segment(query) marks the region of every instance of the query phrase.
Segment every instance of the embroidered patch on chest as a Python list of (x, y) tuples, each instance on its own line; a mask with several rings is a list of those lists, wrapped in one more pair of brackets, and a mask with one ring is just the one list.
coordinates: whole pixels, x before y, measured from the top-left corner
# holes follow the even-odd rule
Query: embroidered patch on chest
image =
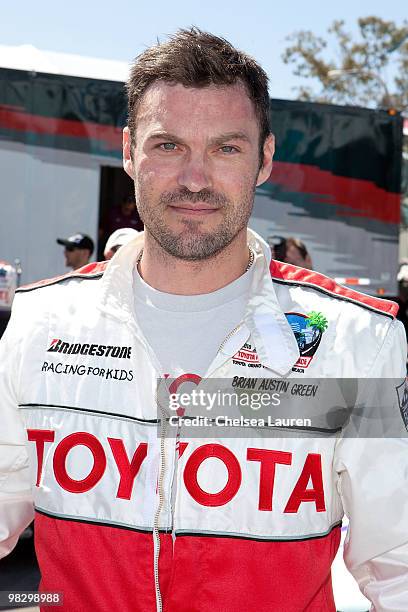
[(259, 361), (259, 357), (257, 353), (255, 348), (250, 343), (246, 342), (241, 348), (233, 357), (233, 364), (243, 366), (245, 367), (260, 368), (263, 366)]
[(293, 368), (293, 371), (302, 372), (309, 366), (320, 343), (322, 336), (328, 325), (326, 317), (321, 313), (313, 311), (307, 315), (299, 313), (284, 313), (293, 331), (299, 348), (300, 356)]

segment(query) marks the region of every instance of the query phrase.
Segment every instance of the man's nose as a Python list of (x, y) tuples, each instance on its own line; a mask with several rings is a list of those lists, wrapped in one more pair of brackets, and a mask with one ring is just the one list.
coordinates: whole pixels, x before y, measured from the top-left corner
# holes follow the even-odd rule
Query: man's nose
[(185, 187), (192, 192), (199, 192), (204, 189), (208, 188), (212, 186), (212, 182), (210, 174), (209, 161), (201, 154), (197, 154), (195, 155), (190, 153), (188, 157), (184, 161), (178, 177), (178, 184), (183, 187)]

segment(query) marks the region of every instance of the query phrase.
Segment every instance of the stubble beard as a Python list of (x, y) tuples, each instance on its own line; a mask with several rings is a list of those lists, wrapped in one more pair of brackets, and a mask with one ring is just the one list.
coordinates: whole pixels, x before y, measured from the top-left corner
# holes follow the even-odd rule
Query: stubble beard
[[(179, 259), (198, 262), (215, 256), (228, 246), (241, 231), (246, 228), (253, 208), (255, 185), (255, 180), (253, 185), (246, 190), (242, 190), (238, 205), (234, 205), (225, 195), (208, 189), (197, 192), (190, 192), (186, 187), (174, 192), (165, 192), (161, 194), (158, 204), (154, 203), (148, 189), (141, 185), (135, 185), (136, 203), (139, 215), (146, 228), (164, 252)], [(176, 232), (171, 231), (165, 222), (164, 213), (167, 206), (175, 203), (179, 203), (185, 201), (191, 203), (204, 202), (213, 206), (221, 212), (223, 219), (215, 229), (211, 231), (202, 229), (204, 225), (203, 220), (183, 219), (184, 230)]]

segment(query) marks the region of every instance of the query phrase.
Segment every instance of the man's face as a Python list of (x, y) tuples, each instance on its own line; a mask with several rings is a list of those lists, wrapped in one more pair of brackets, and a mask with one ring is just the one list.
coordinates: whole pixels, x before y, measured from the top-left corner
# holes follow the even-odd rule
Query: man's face
[(73, 269), (76, 269), (86, 264), (89, 259), (89, 251), (86, 249), (81, 249), (75, 248), (73, 249), (69, 248), (65, 248), (64, 252), (65, 260), (65, 265)]
[(134, 180), (137, 209), (146, 229), (166, 252), (176, 257), (188, 260), (201, 260), (216, 254), (229, 244), (245, 229), (252, 210), (255, 187), (267, 179), (271, 171), (274, 146), (272, 135), (265, 144), (263, 165), (259, 168), (259, 124), (251, 101), (241, 84), (223, 87), (187, 88), (181, 85), (171, 85), (158, 81), (147, 90), (138, 109), (135, 147), (131, 152), (129, 132), (124, 130), (124, 168)]

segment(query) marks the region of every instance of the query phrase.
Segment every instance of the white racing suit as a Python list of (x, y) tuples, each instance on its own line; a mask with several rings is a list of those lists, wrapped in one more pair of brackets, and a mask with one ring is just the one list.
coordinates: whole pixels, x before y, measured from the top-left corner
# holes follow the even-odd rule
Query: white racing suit
[[(12, 550), (21, 532), (35, 515), (36, 551), (42, 574), (41, 590), (63, 592), (65, 605), (54, 609), (136, 612), (252, 611), (334, 611), (330, 569), (340, 538), (340, 523), (345, 512), (351, 522), (345, 548), (345, 562), (376, 610), (408, 610), (408, 443), (405, 437), (353, 438), (334, 426), (298, 429), (270, 437), (250, 428), (229, 437), (218, 427), (211, 438), (158, 436), (157, 381), (164, 374), (138, 328), (134, 313), (132, 269), (144, 238), (140, 236), (121, 249), (109, 263), (91, 264), (64, 277), (23, 288), (17, 294), (10, 323), (0, 346), (0, 557)], [(406, 436), (407, 400), (404, 391), (406, 342), (402, 325), (395, 320), (396, 304), (352, 292), (317, 273), (270, 261), (268, 247), (257, 235), (248, 231), (248, 241), (257, 254), (252, 290), (243, 322), (226, 337), (205, 378), (231, 379), (242, 392), (249, 379), (268, 378), (277, 386), (283, 376), (301, 402), (316, 391), (309, 379), (397, 379), (391, 400), (381, 407), (385, 419), (397, 420)], [(320, 404), (320, 426), (332, 406)]]

